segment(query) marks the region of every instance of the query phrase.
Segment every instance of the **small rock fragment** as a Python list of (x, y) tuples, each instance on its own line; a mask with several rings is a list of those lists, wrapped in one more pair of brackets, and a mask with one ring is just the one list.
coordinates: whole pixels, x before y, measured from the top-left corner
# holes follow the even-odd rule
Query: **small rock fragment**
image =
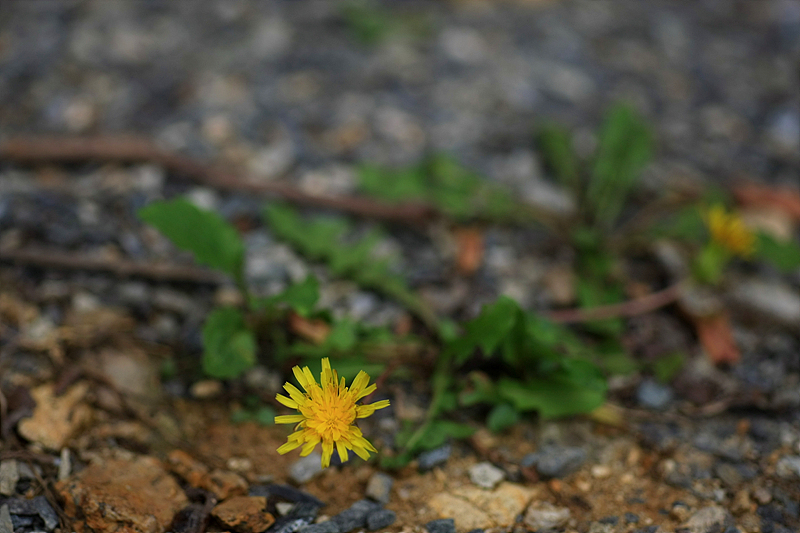
[(525, 456), (520, 463), (522, 467), (527, 467), (534, 466), (539, 474), (545, 477), (559, 478), (567, 476), (577, 470), (585, 462), (587, 455), (584, 449), (577, 447), (565, 447), (549, 445), (544, 447), (538, 452)]
[(565, 525), (569, 519), (571, 514), (569, 508), (559, 508), (546, 501), (539, 501), (529, 506), (525, 513), (523, 520), (525, 525), (535, 531), (559, 528)]
[(16, 485), (20, 478), (18, 464), (16, 460), (8, 459), (0, 463), (0, 495), (9, 496), (13, 495), (15, 492)]
[(341, 533), (347, 533), (356, 529), (365, 527), (368, 515), (380, 509), (380, 505), (372, 501), (364, 499), (356, 502), (349, 508), (330, 519), (337, 524)]
[(329, 520), (324, 522), (313, 524), (308, 525), (300, 529), (298, 533), (341, 533), (338, 526), (333, 520)]
[(275, 505), (277, 511), (279, 515), (284, 516), (288, 515), (291, 511), (294, 506), (294, 503), (282, 502), (277, 502)]
[(624, 515), (625, 522), (628, 524), (635, 524), (639, 522), (639, 516), (635, 514), (630, 512), (626, 512)]
[(133, 533), (148, 533), (165, 530), (170, 524), (175, 514), (188, 504), (188, 500), (178, 484), (164, 469), (159, 461), (150, 457), (143, 457), (133, 460), (116, 459), (93, 464), (66, 480), (56, 484), (56, 488), (64, 502), (65, 513), (72, 518), (82, 517), (86, 527), (98, 532), (124, 530)]
[(275, 497), (284, 499), (290, 502), (299, 503), (303, 502), (313, 504), (319, 508), (324, 507), (325, 503), (310, 494), (289, 485), (278, 484), (263, 485), (251, 486), (249, 493), (252, 496), (264, 496), (268, 498)]
[(671, 388), (667, 386), (650, 379), (646, 379), (641, 383), (637, 389), (637, 401), (643, 407), (655, 410), (661, 410), (666, 408), (673, 399), (673, 392)]
[(57, 478), (60, 482), (68, 478), (71, 472), (72, 468), (71, 456), (69, 448), (62, 448), (60, 455), (60, 461), (59, 459)]
[(290, 476), (292, 480), (299, 484), (303, 484), (309, 481), (314, 477), (322, 472), (321, 459), (321, 454), (318, 452), (313, 452), (306, 457), (302, 457), (290, 466)]
[[(483, 510), (478, 508), (472, 503), (461, 497), (448, 493), (437, 493), (432, 497), (428, 503), (429, 507), (440, 516), (452, 516), (457, 518), (458, 522), (458, 528), (461, 530), (469, 530), (477, 528), (493, 527), (493, 522), (489, 515)], [(455, 519), (445, 519), (453, 521)], [(484, 490), (473, 488), (475, 490)]]
[(376, 531), (392, 525), (396, 520), (396, 515), (394, 511), (385, 509), (381, 509), (368, 514), (366, 521), (366, 526), (369, 531)]
[(420, 454), (418, 458), (418, 466), (421, 471), (426, 471), (444, 463), (448, 460), (452, 452), (452, 447), (450, 444), (446, 444), (438, 448)]
[(0, 508), (0, 533), (14, 533), (14, 526), (12, 522), (8, 506), (3, 504)]
[(717, 506), (707, 506), (695, 512), (684, 525), (688, 533), (708, 533), (712, 531), (724, 531), (729, 527), (734, 526), (734, 521), (732, 515), (724, 508)]
[(37, 442), (52, 450), (60, 450), (72, 436), (76, 434), (90, 419), (92, 415), (92, 410), (84, 400), (89, 388), (87, 383), (81, 382), (73, 386), (60, 396), (56, 396), (53, 384), (39, 386), (29, 392), (36, 403), (33, 416), (22, 420), (18, 426), (19, 433), (28, 440)]
[(295, 533), (308, 526), (312, 523), (313, 520), (308, 518), (298, 518), (290, 516), (284, 517), (277, 520), (271, 528), (269, 533)]
[(800, 456), (784, 456), (776, 463), (776, 472), (778, 476), (785, 478), (800, 477)]
[(455, 520), (451, 518), (444, 518), (442, 519), (435, 520), (428, 522), (425, 526), (426, 530), (430, 533), (456, 533)]
[(387, 474), (380, 472), (376, 472), (370, 477), (364, 494), (369, 498), (384, 505), (389, 502), (391, 489), (393, 485), (393, 478)]
[(212, 515), (227, 527), (242, 533), (259, 533), (264, 531), (276, 522), (274, 516), (266, 511), (267, 498), (255, 496), (235, 496), (217, 505), (212, 511)]
[(470, 467), (469, 472), (470, 480), (476, 485), (485, 489), (491, 490), (501, 481), (505, 478), (505, 472), (489, 462), (482, 462)]

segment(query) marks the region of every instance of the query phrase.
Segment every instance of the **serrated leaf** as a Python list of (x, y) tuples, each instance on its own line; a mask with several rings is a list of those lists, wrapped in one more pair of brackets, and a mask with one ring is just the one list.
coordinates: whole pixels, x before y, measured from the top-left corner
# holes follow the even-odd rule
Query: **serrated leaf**
[(220, 379), (228, 379), (237, 377), (255, 364), (256, 356), (256, 342), (252, 331), (247, 328), (243, 315), (238, 309), (227, 307), (215, 309), (207, 318), (202, 331), (202, 335), (204, 350), (202, 364), (204, 372), (209, 376)]
[(537, 136), (537, 140), (546, 165), (550, 167), (563, 186), (575, 193), (579, 193), (580, 179), (577, 155), (573, 152), (571, 137), (568, 131), (555, 124), (548, 124), (543, 127)]
[(779, 241), (764, 233), (759, 233), (756, 246), (756, 256), (767, 261), (780, 270), (784, 272), (792, 272), (800, 267), (800, 247), (795, 241)]
[(198, 262), (223, 271), (238, 280), (241, 278), (244, 255), (244, 245), (236, 229), (214, 212), (201, 210), (185, 199), (174, 199), (176, 200), (154, 202), (139, 210), (138, 215), (145, 222), (155, 227), (179, 248), (192, 252)]
[(498, 433), (516, 424), (520, 419), (520, 414), (510, 403), (501, 403), (494, 406), (488, 415), (486, 421), (487, 428), (494, 433)]
[(604, 378), (594, 366), (584, 362), (568, 360), (570, 366), (546, 377), (527, 380), (523, 382), (508, 378), (502, 378), (498, 383), (498, 390), (501, 396), (520, 411), (537, 411), (542, 418), (555, 418), (589, 412), (599, 406), (605, 401), (607, 386)]
[(651, 158), (652, 146), (652, 138), (649, 127), (632, 109), (625, 106), (615, 106), (609, 113), (600, 131), (597, 150), (586, 194), (586, 200), (591, 207), (596, 221), (607, 227), (613, 225), (620, 213), (641, 172)]

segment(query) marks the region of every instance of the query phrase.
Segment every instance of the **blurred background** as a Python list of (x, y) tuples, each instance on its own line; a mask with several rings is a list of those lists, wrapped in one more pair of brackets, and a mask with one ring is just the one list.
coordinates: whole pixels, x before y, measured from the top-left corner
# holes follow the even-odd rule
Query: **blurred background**
[(106, 134), (132, 131), (155, 139), (161, 146), (205, 159), (238, 164), (266, 180), (289, 175), (316, 191), (340, 192), (350, 187), (350, 164), (357, 160), (400, 165), (416, 161), (427, 151), (448, 151), (470, 167), (536, 196), (542, 172), (531, 134), (544, 119), (554, 119), (573, 129), (578, 149), (591, 153), (598, 116), (613, 102), (627, 102), (650, 119), (659, 142), (659, 155), (648, 176), (661, 181), (680, 175), (723, 181), (736, 176), (796, 184), (800, 138), (800, 75), (800, 3), (796, 0), (596, 0), (437, 1), (413, 0), (296, 1), (6, 0), (0, 8), (0, 138), (22, 133)]

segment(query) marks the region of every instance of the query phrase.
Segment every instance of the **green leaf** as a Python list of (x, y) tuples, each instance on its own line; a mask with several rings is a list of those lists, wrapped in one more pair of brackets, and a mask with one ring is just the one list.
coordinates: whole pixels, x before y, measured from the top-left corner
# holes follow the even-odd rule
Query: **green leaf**
[(176, 200), (154, 202), (139, 210), (138, 215), (145, 222), (155, 227), (179, 248), (192, 252), (198, 262), (223, 271), (237, 280), (241, 280), (244, 255), (244, 245), (236, 229), (214, 212), (201, 210), (185, 199), (174, 199)]
[(204, 349), (202, 364), (204, 372), (209, 376), (220, 379), (227, 379), (237, 377), (255, 364), (256, 356), (256, 342), (252, 331), (248, 329), (241, 312), (234, 308), (227, 307), (215, 309), (207, 318), (202, 331), (202, 337)]
[(780, 270), (784, 272), (792, 272), (800, 267), (800, 247), (795, 241), (779, 241), (768, 235), (760, 232), (757, 237), (756, 250), (756, 256), (767, 261)]
[(487, 417), (486, 424), (488, 429), (494, 433), (498, 433), (516, 424), (520, 419), (520, 414), (510, 403), (502, 403), (494, 406)]
[(652, 371), (657, 380), (663, 383), (668, 383), (678, 374), (685, 364), (687, 358), (685, 354), (681, 352), (677, 352), (660, 357), (652, 363)]
[(424, 302), (408, 288), (405, 280), (391, 270), (389, 259), (375, 257), (375, 247), (384, 237), (378, 230), (373, 230), (359, 240), (346, 240), (346, 236), (353, 233), (351, 226), (343, 219), (318, 219), (307, 221), (301, 218), (294, 209), (287, 206), (271, 205), (264, 210), (265, 220), (276, 237), (286, 241), (301, 253), (313, 260), (325, 262), (335, 276), (353, 280), (362, 287), (379, 292), (405, 306), (435, 331), (438, 330), (437, 318)]
[(424, 436), (421, 440), (418, 449), (425, 450), (434, 449), (444, 444), (451, 439), (463, 439), (472, 435), (476, 430), (470, 425), (447, 420), (435, 420), (429, 426)]
[(676, 212), (658, 223), (652, 228), (651, 232), (654, 238), (667, 238), (676, 239), (690, 243), (698, 243), (702, 241), (707, 234), (707, 229), (699, 206), (693, 205)]
[(258, 307), (271, 307), (281, 303), (287, 305), (296, 312), (301, 315), (307, 317), (312, 313), (319, 298), (319, 282), (315, 276), (310, 275), (302, 282), (293, 284), (279, 294), (258, 301)]
[(550, 167), (563, 186), (567, 188), (574, 193), (580, 193), (580, 179), (578, 161), (572, 147), (571, 137), (568, 131), (555, 124), (551, 123), (544, 126), (536, 137), (546, 165)]
[(275, 424), (274, 420), (276, 415), (275, 409), (270, 406), (265, 406), (260, 407), (254, 414), (253, 419), (259, 424), (263, 426), (271, 426)]
[(498, 383), (498, 390), (501, 396), (509, 402), (519, 411), (537, 411), (542, 418), (555, 418), (589, 412), (601, 405), (606, 399), (607, 385), (602, 375), (593, 365), (581, 361), (567, 360), (563, 370), (542, 378), (530, 379), (525, 382), (503, 377)]
[(597, 150), (586, 194), (586, 200), (591, 207), (594, 219), (609, 229), (612, 226), (621, 212), (625, 202), (633, 189), (640, 174), (651, 158), (652, 146), (652, 136), (648, 125), (630, 108), (620, 105), (611, 109), (600, 131)]

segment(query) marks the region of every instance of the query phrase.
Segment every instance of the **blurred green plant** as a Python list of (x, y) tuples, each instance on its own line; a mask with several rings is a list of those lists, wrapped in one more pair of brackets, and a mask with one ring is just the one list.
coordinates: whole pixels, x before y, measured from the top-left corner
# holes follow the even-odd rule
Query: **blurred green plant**
[[(639, 177), (650, 160), (653, 149), (653, 140), (649, 126), (634, 110), (618, 104), (608, 112), (597, 135), (597, 147), (588, 158), (580, 158), (573, 147), (571, 133), (557, 124), (548, 124), (537, 133), (537, 142), (545, 163), (554, 175), (576, 200), (576, 214), (566, 222), (565, 233), (576, 252), (575, 267), (578, 282), (576, 291), (579, 304), (584, 308), (619, 302), (623, 297), (618, 253), (610, 244), (626, 206), (637, 186)], [(618, 318), (588, 323), (587, 328), (594, 332), (611, 336), (619, 335), (625, 325)]]
[[(267, 297), (252, 297), (245, 282), (244, 271), (244, 244), (234, 227), (213, 212), (200, 209), (183, 198), (170, 201), (153, 202), (139, 211), (139, 216), (143, 221), (155, 227), (179, 248), (193, 253), (197, 262), (220, 270), (235, 280), (246, 300), (241, 307), (224, 306), (213, 309), (206, 318), (202, 330), (203, 353), (202, 358), (202, 370), (206, 375), (220, 379), (236, 378), (256, 364), (260, 345), (271, 345), (277, 357), (301, 356), (317, 358), (325, 355), (364, 354), (364, 346), (375, 347), (395, 339), (385, 329), (365, 327), (348, 320), (335, 321), (330, 314), (315, 311), (319, 296), (319, 281), (312, 276), (290, 285), (283, 292)], [(287, 332), (287, 323), (292, 316), (323, 321), (325, 339), (316, 345), (298, 335)], [(348, 272), (361, 266), (357, 258), (365, 258), (374, 241), (347, 249), (351, 254), (341, 254), (333, 258), (336, 272)], [(371, 270), (364, 270), (360, 275), (367, 280), (376, 280), (397, 291), (402, 287), (397, 280), (384, 281), (382, 268), (373, 266)], [(369, 367), (374, 372), (383, 367), (373, 364)], [(366, 363), (359, 360), (353, 360), (353, 366)], [(274, 217), (278, 222), (287, 220)]]
[(372, 0), (350, 0), (340, 3), (339, 8), (340, 15), (350, 35), (359, 43), (366, 46), (375, 46), (392, 34), (405, 34), (415, 38), (420, 38), (431, 34), (431, 20), (423, 13), (401, 13), (391, 12), (379, 2)]
[[(444, 417), (463, 408), (481, 405), (488, 410), (485, 423), (491, 431), (501, 431), (518, 422), (524, 413), (535, 412), (545, 419), (590, 412), (603, 404), (607, 391), (606, 379), (596, 361), (592, 349), (569, 330), (522, 310), (514, 300), (502, 296), (495, 303), (485, 306), (476, 318), (463, 325), (463, 333), (448, 340), (439, 356), (432, 381), (433, 395), (423, 424), (414, 430), (408, 428), (398, 437), (399, 453), (382, 461), (385, 467), (401, 466), (421, 451), (437, 447), (449, 438), (463, 438), (474, 431), (471, 425), (448, 420)], [(456, 371), (476, 365), (488, 370), (472, 370), (462, 379)]]
[(377, 292), (401, 304), (417, 316), (433, 331), (438, 330), (438, 319), (425, 302), (409, 289), (404, 279), (392, 269), (392, 258), (379, 257), (375, 248), (385, 237), (379, 230), (375, 229), (358, 239), (353, 239), (354, 229), (346, 220), (339, 218), (318, 218), (308, 221), (303, 219), (295, 209), (284, 205), (270, 205), (264, 211), (264, 218), (270, 229), (277, 238), (285, 241), (311, 260), (324, 262), (334, 276), (352, 280), (360, 286)]
[(452, 219), (463, 222), (476, 219), (504, 223), (532, 222), (534, 215), (531, 207), (516, 201), (510, 191), (492, 183), (461, 165), (450, 156), (439, 154), (426, 157), (418, 164), (395, 169), (366, 164), (359, 167), (358, 174), (360, 189), (366, 194), (392, 202), (407, 201), (418, 201), (430, 204)]

